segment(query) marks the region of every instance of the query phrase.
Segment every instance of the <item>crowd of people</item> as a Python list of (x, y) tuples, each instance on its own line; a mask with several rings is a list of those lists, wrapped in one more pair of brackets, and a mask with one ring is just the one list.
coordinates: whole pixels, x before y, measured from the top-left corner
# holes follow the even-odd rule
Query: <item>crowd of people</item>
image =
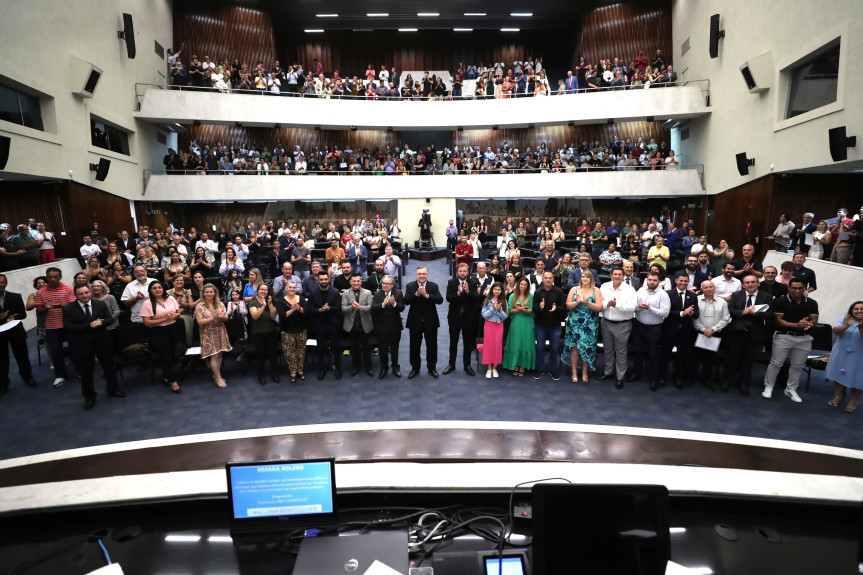
[(433, 145), (414, 151), (405, 143), (403, 148), (386, 146), (354, 150), (349, 146), (317, 147), (307, 153), (298, 145), (287, 151), (279, 142), (272, 150), (243, 144), (236, 147), (217, 142), (212, 146), (192, 140), (186, 150), (179, 152), (170, 148), (162, 161), (168, 174), (225, 175), (293, 175), (314, 174), (399, 175), (422, 174), (430, 175), (581, 172), (592, 170), (624, 171), (678, 169), (680, 165), (678, 156), (665, 142), (643, 137), (618, 139), (609, 142), (583, 141), (581, 145), (540, 143), (520, 149), (506, 141), (495, 148), (469, 144), (439, 150)]
[[(313, 338), (319, 381), (332, 369), (336, 379), (342, 378), (342, 353), (349, 349), (352, 376), (401, 377), (400, 342), (404, 327), (410, 334), (408, 380), (420, 375), (422, 343), (426, 345), (425, 366), (431, 377), (438, 378), (438, 305), (448, 301), (449, 352), (443, 376), (456, 369), (462, 339), (461, 363), (468, 376), (475, 376), (471, 358), (477, 349), (490, 379), (507, 370), (515, 377), (560, 379), (562, 363), (573, 383), (610, 379), (618, 390), (639, 379), (655, 391), (669, 381), (682, 390), (695, 382), (727, 392), (732, 387), (749, 396), (754, 356), (765, 346), (772, 355), (763, 383), (762, 396), (771, 398), (779, 370), (788, 357), (791, 361), (785, 396), (800, 403), (799, 378), (818, 324), (817, 281), (798, 242), (794, 257), (780, 267), (762, 266), (752, 245), (742, 245), (739, 255), (722, 239), (715, 248), (686, 221), (679, 226), (655, 217), (637, 224), (583, 220), (576, 230), (565, 230), (559, 221), (506, 220), (494, 231), (481, 221), (448, 226), (446, 236), (456, 261), (455, 274), (439, 287), (420, 266), (414, 280), (401, 285), (400, 223), (376, 218), (311, 226), (281, 222), (224, 225), (215, 234), (170, 226), (165, 231), (142, 226), (132, 238), (125, 230), (109, 241), (93, 229), (80, 248), (84, 268), (67, 286), (58, 267), (33, 280), (34, 292), (26, 297), (6, 292), (6, 276), (0, 276), (0, 322), (22, 319), (35, 308), (39, 335), (45, 342), (58, 387), (68, 378), (63, 348), (68, 341), (88, 411), (95, 406), (94, 365), (98, 358), (111, 397), (126, 397), (117, 382), (115, 354), (119, 345), (146, 343), (167, 387), (181, 394), (176, 369), (178, 351), (198, 345), (216, 386), (227, 387), (221, 370), (223, 357), (236, 346), (250, 344), (260, 383), (281, 382), (281, 355), (292, 383), (306, 378), (306, 347)], [(839, 337), (826, 373), (837, 385), (830, 405), (838, 405), (851, 388), (847, 411), (854, 411), (862, 388), (859, 347), (863, 337), (863, 302), (855, 302), (833, 328)], [(0, 333), (4, 346), (11, 346), (24, 382), (35, 387), (22, 325)], [(603, 371), (596, 373), (599, 342), (605, 359)], [(7, 351), (4, 378), (3, 392), (9, 387)], [(380, 365), (373, 366), (373, 347)]]
[(863, 267), (863, 206), (861, 206), (858, 213), (851, 216), (846, 208), (839, 208), (833, 218), (817, 221), (813, 212), (803, 214), (800, 224), (795, 224), (790, 214), (781, 214), (779, 223), (769, 239), (773, 240), (775, 249), (782, 252), (797, 251), (804, 253), (811, 259), (822, 259), (842, 264)]
[(448, 79), (424, 71), (422, 78), (414, 78), (408, 72), (403, 79), (395, 68), (381, 65), (379, 70), (370, 63), (364, 72), (342, 74), (337, 67), (327, 76), (322, 63), (315, 59), (308, 71), (298, 61), (284, 67), (278, 59), (269, 65), (259, 60), (253, 67), (237, 59), (221, 58), (214, 62), (206, 54), (201, 61), (193, 54), (186, 66), (180, 57), (184, 47), (169, 56), (171, 86), (189, 89), (217, 89), (226, 93), (233, 91), (336, 99), (345, 98), (376, 100), (481, 99), (532, 97), (583, 92), (605, 88), (620, 89), (635, 87), (668, 86), (677, 83), (677, 74), (659, 49), (649, 61), (643, 51), (627, 61), (621, 57), (601, 59), (596, 63), (588, 63), (583, 55), (565, 78), (550, 83), (541, 57), (516, 59), (511, 62), (493, 62), (490, 66), (460, 63)]

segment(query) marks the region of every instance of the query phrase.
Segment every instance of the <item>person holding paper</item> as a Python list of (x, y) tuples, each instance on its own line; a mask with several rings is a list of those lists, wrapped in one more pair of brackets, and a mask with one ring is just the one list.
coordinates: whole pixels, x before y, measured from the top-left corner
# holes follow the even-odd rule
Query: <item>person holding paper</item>
[(702, 384), (712, 391), (716, 391), (713, 381), (718, 349), (720, 342), (720, 333), (731, 321), (728, 305), (724, 299), (715, 297), (715, 285), (710, 279), (700, 284), (702, 295), (698, 296), (698, 304), (699, 314), (693, 321), (693, 325), (698, 333), (695, 344), (696, 352), (694, 375), (699, 376)]
[(20, 294), (6, 291), (7, 279), (5, 275), (0, 274), (0, 325), (16, 322), (14, 326), (0, 332), (0, 395), (4, 395), (7, 391), (10, 383), (8, 375), (10, 365), (8, 348), (11, 347), (18, 366), (19, 374), (28, 386), (34, 387), (38, 385), (33, 376), (32, 369), (28, 355), (26, 339), (26, 333), (20, 321), (26, 318), (26, 312), (23, 300)]
[[(725, 379), (720, 386), (720, 391), (726, 392), (734, 382), (744, 396), (748, 397), (754, 353), (764, 347), (768, 324), (772, 319), (771, 303), (775, 299), (769, 292), (760, 289), (758, 279), (750, 273), (741, 278), (743, 289), (732, 294), (728, 307), (733, 321), (727, 335), (727, 354), (725, 372)], [(775, 267), (772, 273), (775, 277)]]

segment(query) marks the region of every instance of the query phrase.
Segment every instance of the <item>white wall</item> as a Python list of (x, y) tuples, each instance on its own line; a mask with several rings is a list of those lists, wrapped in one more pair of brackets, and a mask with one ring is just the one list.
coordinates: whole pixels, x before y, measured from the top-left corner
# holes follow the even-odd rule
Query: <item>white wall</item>
[[(771, 163), (777, 172), (833, 164), (828, 148), (828, 129), (846, 124), (851, 135), (863, 136), (863, 78), (858, 70), (859, 57), (863, 50), (863, 7), (859, 0), (826, 0), (822, 2), (726, 0), (720, 3), (700, 0), (674, 0), (672, 14), (675, 67), (684, 79), (709, 78), (712, 114), (690, 121), (688, 139), (681, 143), (686, 163), (706, 164), (705, 180), (708, 193), (716, 194), (769, 173)], [(786, 96), (779, 70), (836, 36), (842, 36), (838, 102), (831, 113), (787, 127), (779, 115), (784, 109)], [(772, 72), (768, 80), (772, 87), (760, 94), (750, 94), (739, 70), (739, 66), (768, 51), (772, 52)], [(709, 18), (714, 13), (721, 13), (721, 27), (727, 36), (719, 42), (719, 58), (709, 59)], [(741, 151), (757, 161), (748, 176), (741, 177), (736, 170), (735, 155)], [(863, 145), (848, 151), (849, 161), (863, 159)], [(688, 37), (692, 48), (685, 54), (681, 54), (681, 46)]]
[[(821, 260), (807, 259), (805, 266), (813, 270), (816, 275), (817, 290), (811, 296), (819, 305), (819, 323), (826, 323), (832, 325), (841, 317), (847, 314), (848, 308), (852, 302), (863, 299), (859, 286), (863, 284), (863, 268), (843, 265)], [(785, 254), (770, 250), (762, 261), (764, 266), (770, 265), (775, 266), (778, 270), (784, 261), (791, 260), (793, 254)]]
[[(8, 280), (7, 291), (21, 294), (25, 304), (29, 295), (35, 291), (32, 284), (34, 278), (45, 275), (45, 270), (50, 267), (58, 267), (62, 272), (62, 282), (70, 286), (75, 274), (81, 271), (81, 264), (76, 258), (58, 260), (53, 263), (30, 267), (24, 269), (4, 272)], [(29, 311), (23, 323), (26, 330), (36, 327), (36, 311)], [(30, 345), (34, 345), (33, 340)]]
[[(353, 175), (257, 176), (195, 176), (153, 175), (149, 177), (145, 195), (142, 199), (146, 201), (173, 201), (296, 200), (309, 199), (311, 189), (315, 200), (341, 200), (414, 198), (418, 199), (456, 197), (469, 198), (522, 198), (540, 195), (544, 197), (672, 197), (704, 195), (698, 172), (693, 169), (656, 171), (567, 173), (547, 174), (404, 176), (366, 177)], [(402, 182), (403, 178), (410, 178), (406, 187)]]
[(238, 121), (248, 126), (273, 126), (276, 122), (287, 127), (309, 127), (319, 125), (326, 129), (344, 129), (355, 126), (365, 129), (384, 129), (391, 126), (400, 129), (422, 129), (489, 128), (493, 125), (507, 126), (548, 125), (571, 121), (578, 123), (595, 123), (614, 118), (618, 121), (642, 121), (650, 115), (657, 119), (698, 117), (710, 112), (699, 84), (683, 87), (600, 92), (545, 97), (472, 101), (392, 101), (332, 100), (207, 92), (164, 90), (153, 87), (146, 90), (141, 106), (139, 117), (148, 121), (190, 123), (194, 120), (210, 123), (230, 125)]
[[(167, 49), (173, 41), (171, 6), (170, 0), (89, 0), (85, 2), (60, 2), (48, 0), (30, 0), (26, 2), (3, 2), (0, 23), (0, 76), (42, 94), (44, 132), (0, 121), (0, 134), (12, 138), (9, 162), (2, 177), (12, 180), (17, 173), (55, 179), (70, 179), (69, 170), (73, 172), (72, 180), (126, 197), (140, 197), (143, 185), (142, 169), (160, 166), (166, 146), (156, 141), (156, 125), (136, 120), (132, 114), (136, 107), (135, 82), (154, 82), (157, 70), (165, 72), (165, 64), (154, 51), (154, 40)], [(91, 146), (89, 117), (90, 113), (130, 131), (130, 157)], [(104, 70), (93, 98), (80, 98), (71, 93), (83, 86), (85, 77), (73, 65), (77, 58)], [(117, 32), (122, 29), (122, 12), (133, 15), (137, 55), (135, 60), (127, 59), (125, 43), (117, 38)], [(88, 164), (97, 162), (101, 156), (112, 161), (105, 182), (96, 182)]]

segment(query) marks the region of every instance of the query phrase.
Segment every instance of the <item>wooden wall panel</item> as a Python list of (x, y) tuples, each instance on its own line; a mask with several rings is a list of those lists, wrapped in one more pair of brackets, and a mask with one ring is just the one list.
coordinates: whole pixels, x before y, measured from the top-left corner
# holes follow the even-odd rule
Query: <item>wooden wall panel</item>
[(550, 148), (558, 148), (571, 143), (579, 145), (584, 141), (592, 142), (597, 141), (604, 145), (617, 138), (634, 140), (643, 135), (646, 141), (653, 137), (658, 142), (670, 142), (670, 131), (662, 128), (662, 124), (658, 122), (627, 122), (611, 125), (607, 124), (577, 125), (572, 127), (564, 125), (543, 127), (531, 129), (525, 128), (490, 130), (468, 130), (454, 133), (454, 143), (459, 146), (478, 145), (484, 150), (488, 145), (495, 149), (506, 142), (523, 153), (529, 145), (534, 149), (544, 141)]
[[(271, 150), (279, 143), (287, 150), (292, 150), (296, 143), (306, 152), (317, 147), (331, 149), (336, 146), (349, 146), (354, 150), (402, 146), (402, 138), (398, 132), (363, 130), (357, 132), (284, 128), (274, 129), (207, 125), (203, 126), (187, 126), (187, 130), (177, 138), (180, 150), (187, 150), (191, 140), (195, 139), (200, 146), (207, 144), (212, 146), (219, 142), (237, 148), (245, 142)], [(658, 142), (670, 142), (670, 132), (657, 122), (628, 122), (612, 125), (604, 124), (571, 126), (553, 126), (530, 129), (524, 128), (492, 130), (469, 130), (462, 132), (452, 132), (452, 142), (458, 146), (473, 145), (499, 147), (506, 141), (523, 152), (527, 146), (535, 147), (544, 142), (550, 146), (559, 147), (573, 143), (579, 145), (584, 141), (606, 143), (616, 138), (635, 140), (643, 135), (648, 142), (652, 137)]]
[(65, 189), (61, 197), (67, 219), (72, 229), (76, 231), (78, 237), (74, 238), (76, 242), (80, 242), (82, 234), (88, 233), (92, 227), (97, 222), (102, 237), (113, 238), (120, 232), (125, 230), (132, 234), (135, 230), (128, 199), (117, 196), (74, 182), (70, 182)]
[[(58, 240), (55, 250), (59, 257), (67, 257), (71, 254), (76, 256), (80, 238), (77, 230), (71, 226), (71, 222), (63, 210), (60, 202), (61, 192), (65, 187), (66, 183), (27, 181), (5, 181), (0, 184), (0, 218), (2, 222), (9, 223), (13, 229), (19, 224), (26, 224), (29, 218), (34, 218), (45, 223), (48, 230), (54, 233)], [(61, 236), (62, 232), (67, 232), (67, 236)]]
[(617, 3), (598, 6), (586, 6), (581, 14), (581, 27), (579, 36), (576, 42), (573, 62), (578, 62), (578, 56), (583, 55), (586, 61), (595, 65), (602, 59), (613, 59), (617, 57), (625, 60), (627, 64), (643, 50), (650, 61), (657, 49), (661, 49), (668, 64), (672, 55), (671, 10), (671, 0), (657, 0), (644, 3)]
[(205, 2), (196, 0), (191, 2), (174, 2), (174, 50), (186, 43), (180, 58), (184, 63), (191, 62), (191, 55), (197, 55), (201, 61), (206, 54), (214, 62), (227, 57), (232, 61), (236, 58), (248, 64), (251, 70), (256, 63), (261, 60), (267, 67), (271, 66), (276, 56), (272, 22), (269, 13), (254, 8), (237, 6), (224, 0), (209, 0)]

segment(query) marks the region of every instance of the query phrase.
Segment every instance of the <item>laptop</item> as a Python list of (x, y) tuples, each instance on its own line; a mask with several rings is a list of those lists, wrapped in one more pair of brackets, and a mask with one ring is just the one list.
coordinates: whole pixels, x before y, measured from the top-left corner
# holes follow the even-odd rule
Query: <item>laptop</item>
[(349, 536), (307, 538), (302, 541), (293, 571), (293, 575), (344, 575), (348, 573), (364, 574), (376, 560), (401, 574), (406, 575), (409, 567), (408, 546), (408, 531), (387, 531)]

